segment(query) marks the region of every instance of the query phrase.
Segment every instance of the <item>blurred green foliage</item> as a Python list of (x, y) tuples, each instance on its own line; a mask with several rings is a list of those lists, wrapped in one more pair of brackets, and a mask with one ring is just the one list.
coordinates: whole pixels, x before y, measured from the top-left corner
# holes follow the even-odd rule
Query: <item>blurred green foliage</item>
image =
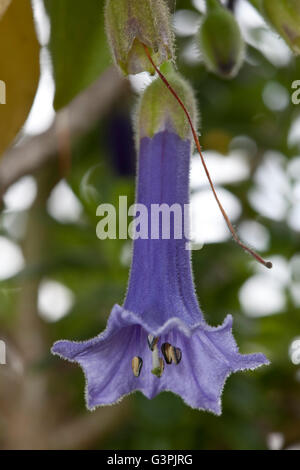
[(55, 109), (59, 109), (64, 106), (81, 91), (93, 82), (105, 69), (111, 62), (108, 49), (106, 46), (106, 39), (104, 27), (103, 8), (103, 2), (99, 1), (80, 2), (71, 0), (63, 0), (59, 1), (45, 0), (45, 5), (51, 21), (51, 37), (49, 47), (51, 52), (56, 88), (56, 94), (54, 102)]

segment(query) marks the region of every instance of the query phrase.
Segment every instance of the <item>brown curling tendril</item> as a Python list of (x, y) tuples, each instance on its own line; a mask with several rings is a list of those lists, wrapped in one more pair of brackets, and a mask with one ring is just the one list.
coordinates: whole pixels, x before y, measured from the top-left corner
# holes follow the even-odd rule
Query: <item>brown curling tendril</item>
[(147, 46), (143, 44), (144, 49), (147, 56), (150, 62), (159, 76), (169, 90), (175, 98), (183, 110), (188, 120), (199, 155), (207, 177), (215, 198), (220, 210), (231, 233), (233, 238), (238, 245), (247, 252), (253, 257), (260, 263), (269, 269), (273, 268), (272, 267), (272, 263), (263, 259), (262, 257), (249, 247), (242, 242), (239, 238), (223, 207), (219, 199), (217, 194), (209, 172), (202, 152), (200, 143), (195, 129), (190, 115), (187, 109), (182, 101), (161, 71), (159, 69), (154, 62), (152, 58), (149, 50)]

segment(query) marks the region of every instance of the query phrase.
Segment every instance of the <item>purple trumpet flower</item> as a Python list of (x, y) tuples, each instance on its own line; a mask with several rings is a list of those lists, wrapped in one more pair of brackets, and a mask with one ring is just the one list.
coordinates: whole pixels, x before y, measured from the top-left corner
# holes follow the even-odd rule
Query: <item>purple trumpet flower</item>
[[(231, 373), (246, 369), (254, 369), (269, 362), (262, 353), (244, 355), (240, 354), (232, 333), (232, 317), (228, 316), (220, 327), (210, 327), (205, 321), (196, 298), (192, 274), (190, 252), (186, 248), (188, 240), (184, 233), (184, 216), (181, 221), (182, 236), (178, 238), (178, 232), (173, 225), (168, 239), (162, 236), (162, 217), (159, 221), (160, 235), (151, 239), (152, 219), (148, 221), (148, 237), (136, 237), (134, 241), (133, 258), (127, 295), (123, 307), (115, 304), (110, 315), (106, 330), (95, 338), (84, 342), (59, 341), (54, 344), (52, 352), (68, 360), (77, 362), (83, 369), (86, 379), (86, 400), (88, 409), (117, 402), (124, 396), (138, 390), (150, 399), (163, 391), (171, 391), (180, 396), (192, 408), (207, 410), (221, 415), (221, 395), (225, 381)], [(190, 135), (183, 116), (172, 100), (168, 105), (165, 89), (161, 94), (160, 82), (154, 81), (140, 109), (139, 133), (140, 132), (137, 191), (137, 203), (145, 206), (150, 214), (152, 205), (167, 204), (169, 208), (175, 204), (183, 210), (185, 205), (189, 203), (189, 177), (191, 144)], [(158, 94), (163, 112), (156, 118), (156, 109), (144, 112), (153, 101), (153, 92)], [(190, 91), (179, 79), (173, 83), (185, 93), (187, 103), (191, 97)]]

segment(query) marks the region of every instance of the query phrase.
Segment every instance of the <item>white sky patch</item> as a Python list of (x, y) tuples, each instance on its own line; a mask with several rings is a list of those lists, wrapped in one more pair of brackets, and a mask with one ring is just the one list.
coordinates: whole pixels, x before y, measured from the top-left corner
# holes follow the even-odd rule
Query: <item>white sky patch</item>
[(253, 157), (257, 152), (257, 145), (255, 141), (253, 139), (246, 135), (240, 135), (233, 138), (230, 143), (230, 151), (238, 151), (248, 156)]
[(28, 210), (32, 205), (36, 197), (37, 193), (37, 186), (35, 178), (31, 176), (25, 176), (9, 187), (9, 188), (4, 195), (3, 199), (5, 205), (5, 209), (9, 211), (21, 211)]
[(155, 76), (152, 77), (148, 72), (141, 72), (141, 73), (134, 75), (129, 75), (129, 80), (132, 88), (135, 93), (141, 94), (151, 83), (155, 78)]
[(291, 294), (294, 304), (296, 307), (300, 307), (300, 282), (296, 283), (292, 283), (290, 288)]
[[(241, 151), (236, 150), (231, 152), (231, 154), (227, 156), (222, 155), (217, 152), (209, 151), (204, 152), (204, 158), (214, 184), (225, 184), (239, 182), (245, 180), (249, 177), (250, 171), (245, 154)], [(200, 158), (198, 154), (196, 154), (192, 157), (191, 172), (191, 188), (195, 189), (206, 186), (210, 186)]]
[(285, 446), (285, 450), (292, 450), (290, 451), (296, 450), (300, 450), (300, 442), (299, 442), (292, 444), (286, 447)]
[(202, 62), (201, 55), (201, 53), (198, 47), (194, 38), (190, 40), (189, 40), (185, 47), (180, 52), (180, 56), (183, 61), (187, 64), (191, 66), (193, 66)]
[(274, 256), (268, 258), (268, 260), (272, 262), (274, 268), (268, 270), (263, 266), (257, 263), (253, 264), (254, 267), (257, 273), (263, 275), (265, 278), (272, 279), (280, 283), (282, 286), (287, 287), (290, 285), (291, 279), (291, 269), (290, 262), (282, 256), (278, 255)]
[(293, 280), (300, 282), (300, 253), (296, 253), (291, 259), (290, 263)]
[(242, 308), (246, 315), (253, 317), (258, 317), (270, 315), (283, 312), (286, 304), (286, 299), (284, 289), (281, 283), (277, 280), (261, 274), (257, 274), (248, 279), (241, 288), (239, 292), (239, 298)]
[(192, 36), (197, 32), (200, 22), (200, 18), (198, 14), (190, 10), (177, 10), (173, 18), (174, 29), (177, 36), (183, 37), (187, 37)]
[(267, 436), (267, 446), (269, 450), (279, 450), (283, 448), (285, 440), (283, 434), (278, 432), (272, 432), (274, 433), (269, 433)]
[(254, 188), (250, 190), (248, 195), (250, 203), (254, 209), (264, 216), (274, 220), (280, 221), (284, 220), (287, 216), (290, 205), (292, 201), (292, 191), (289, 179), (284, 167), (286, 160), (284, 156), (277, 152), (270, 152), (265, 153), (264, 161), (257, 171), (254, 178), (256, 184)]
[(7, 238), (0, 236), (0, 280), (4, 280), (9, 278), (17, 274), (20, 270), (24, 268), (25, 264), (23, 254), (20, 247)]
[(120, 258), (121, 264), (126, 267), (130, 267), (132, 259), (132, 242), (130, 241), (126, 241), (128, 242), (125, 242), (122, 248)]
[(288, 164), (287, 168), (288, 174), (290, 177), (290, 178), (299, 180), (300, 183), (300, 157), (298, 156), (299, 157), (294, 157)]
[(290, 188), (289, 181), (287, 177), (284, 166), (285, 166), (286, 160), (285, 156), (279, 152), (273, 151), (267, 151), (264, 155), (264, 162), (259, 168), (255, 175), (255, 182), (259, 184), (264, 185), (270, 188), (275, 186), (277, 191), (283, 192), (288, 196)]
[(295, 380), (300, 383), (300, 369), (299, 367), (296, 371), (295, 376)]
[(41, 45), (40, 58), (40, 64), (41, 70), (40, 79), (37, 92), (29, 115), (23, 129), (24, 133), (30, 135), (40, 134), (49, 128), (52, 123), (55, 116), (55, 112), (53, 106), (53, 102), (55, 90), (55, 86), (52, 74), (52, 68), (50, 55), (47, 46), (50, 36), (50, 21), (42, 0), (32, 0), (37, 37)]
[(300, 177), (298, 182), (297, 180), (297, 182), (293, 187), (293, 194), (295, 202), (298, 203), (300, 202)]
[(81, 203), (65, 180), (61, 180), (55, 187), (51, 193), (47, 203), (47, 208), (49, 213), (53, 218), (62, 223), (75, 223), (79, 221), (83, 212), (83, 209)]
[[(192, 2), (193, 6), (201, 12), (201, 13), (205, 13), (207, 9), (205, 0), (192, 0)], [(221, 3), (225, 6), (227, 0), (220, 0)]]
[(27, 222), (28, 218), (28, 213), (23, 211), (19, 212), (14, 211), (10, 212), (6, 211), (6, 212), (2, 214), (0, 227), (4, 229), (10, 237), (14, 239), (19, 241), (23, 239), (26, 233)]
[(300, 198), (298, 198), (297, 204), (290, 210), (287, 221), (289, 226), (294, 230), (298, 232), (300, 232)]
[[(221, 242), (227, 240), (231, 236), (228, 228), (220, 212), (217, 204), (210, 190), (207, 188), (192, 195), (191, 200), (191, 221), (192, 225), (191, 230), (191, 237), (194, 243), (200, 244)], [(222, 188), (217, 188), (217, 192), (228, 215), (232, 221), (236, 220), (241, 214), (241, 206), (237, 198), (230, 192)]]
[(284, 67), (288, 66), (292, 58), (292, 54), (290, 50), (283, 40), (274, 32), (268, 28), (268, 29), (255, 32), (255, 40), (253, 40), (254, 35), (248, 35), (247, 39), (250, 44), (259, 49), (263, 54), (274, 66), (279, 67)]
[(300, 232), (300, 158), (296, 157), (289, 162), (286, 157), (278, 152), (270, 151), (265, 153), (264, 161), (257, 171), (254, 178), (255, 182), (255, 186), (249, 192), (248, 196), (252, 207), (262, 215), (271, 219), (279, 221), (286, 221), (288, 226), (295, 231)]
[(45, 46), (48, 44), (50, 37), (50, 29), (51, 29), (49, 17), (48, 16), (44, 5), (43, 0), (32, 0), (33, 9), (36, 29), (39, 42), (40, 42), (41, 46)]
[(206, 5), (205, 0), (192, 0), (192, 2), (193, 6), (197, 9), (202, 13), (205, 13), (206, 11)]
[(236, 10), (236, 15), (243, 29), (247, 27), (247, 28), (260, 27), (267, 27), (266, 22), (256, 9), (245, 0), (239, 0)]
[(29, 115), (23, 129), (24, 133), (28, 135), (34, 135), (42, 133), (49, 128), (52, 123), (55, 116), (55, 112), (53, 106), (53, 102), (55, 90), (55, 86), (52, 74), (52, 67), (50, 54), (46, 46), (49, 42), (50, 36), (50, 21), (45, 8), (44, 4), (42, 0), (32, 0), (36, 31), (39, 42), (41, 46), (40, 55), (40, 79), (37, 92)]
[(297, 115), (293, 121), (289, 130), (288, 139), (288, 143), (289, 147), (293, 147), (296, 146), (300, 147), (300, 115)]
[(45, 280), (40, 283), (38, 294), (38, 308), (40, 316), (46, 320), (50, 322), (54, 322), (58, 321), (68, 314), (74, 304), (75, 297), (72, 291), (61, 283), (51, 280)]

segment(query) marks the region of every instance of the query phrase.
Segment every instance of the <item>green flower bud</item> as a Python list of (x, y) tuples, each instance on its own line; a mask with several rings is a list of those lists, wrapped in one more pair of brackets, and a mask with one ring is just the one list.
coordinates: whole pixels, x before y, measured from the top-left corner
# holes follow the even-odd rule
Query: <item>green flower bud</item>
[(159, 66), (174, 56), (174, 36), (171, 28), (170, 13), (166, 0), (107, 0), (105, 12), (106, 28), (108, 39), (111, 47), (112, 53), (116, 63), (125, 75), (131, 74), (135, 74), (146, 71), (154, 74), (154, 69), (147, 58), (142, 43), (147, 46), (155, 63)]
[[(167, 130), (174, 132), (183, 139), (191, 139), (192, 135), (189, 123), (183, 110), (175, 98), (160, 78), (157, 78), (147, 87), (142, 96), (139, 103), (136, 116), (136, 131), (137, 143), (145, 136), (152, 138), (157, 133)], [(196, 101), (192, 87), (189, 84), (181, 75), (174, 71), (173, 67), (169, 64), (165, 64), (161, 69), (169, 83), (173, 88), (186, 107), (194, 124), (195, 128), (197, 124), (197, 108)]]
[(203, 60), (207, 68), (214, 73), (225, 78), (231, 78), (236, 76), (242, 65), (245, 53), (245, 44), (238, 24), (233, 14), (221, 5), (218, 0), (207, 0), (208, 11), (201, 24), (197, 33), (197, 42), (203, 57)]
[(299, 0), (262, 0), (262, 11), (268, 21), (277, 31), (287, 43), (294, 52), (295, 54), (300, 55), (300, 4)]

